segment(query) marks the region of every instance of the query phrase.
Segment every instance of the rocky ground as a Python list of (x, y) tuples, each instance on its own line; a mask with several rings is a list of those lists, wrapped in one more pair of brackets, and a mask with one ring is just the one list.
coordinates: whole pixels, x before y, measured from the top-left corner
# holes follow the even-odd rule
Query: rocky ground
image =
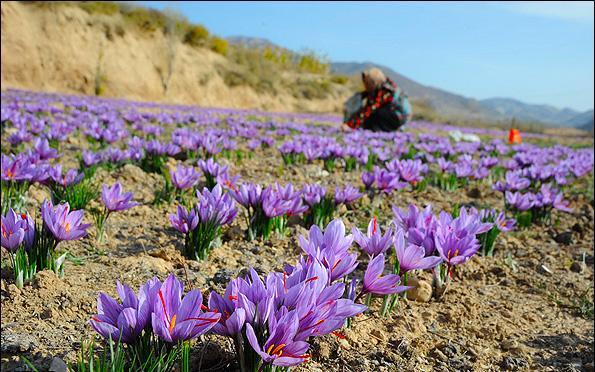
[[(503, 235), (498, 238), (494, 258), (475, 257), (457, 271), (451, 286), (441, 299), (433, 299), (429, 272), (416, 279), (419, 287), (400, 303), (396, 315), (381, 319), (376, 311), (357, 317), (352, 328), (314, 341), (311, 360), (296, 371), (365, 371), (538, 370), (593, 371), (593, 272), (594, 210), (580, 191), (569, 196), (575, 211), (571, 214), (554, 214), (552, 226), (540, 226)], [(34, 282), (20, 290), (13, 284), (3, 251), (1, 288), (2, 370), (27, 370), (20, 356), (25, 357), (42, 370), (51, 367), (58, 370), (75, 361), (80, 352), (81, 342), (96, 335), (87, 322), (96, 311), (96, 300), (99, 290), (115, 296), (115, 281), (119, 280), (136, 288), (154, 275), (164, 278), (171, 271), (184, 280), (186, 287), (222, 290), (228, 281), (251, 266), (261, 273), (281, 269), (283, 262), (295, 262), (300, 253), (296, 238), (307, 230), (297, 222), (290, 224), (288, 236), (249, 242), (243, 237), (246, 225), (242, 214), (224, 231), (223, 244), (214, 250), (207, 262), (190, 261), (181, 257), (182, 238), (170, 225), (166, 215), (175, 211), (175, 205), (152, 206), (153, 194), (163, 186), (161, 176), (145, 173), (136, 166), (128, 165), (111, 173), (101, 170), (94, 177), (98, 184), (120, 181), (142, 205), (110, 217), (106, 243), (97, 245), (93, 232), (81, 241), (63, 243), (59, 249), (70, 253), (63, 280), (48, 271), (39, 273)], [(375, 213), (384, 227), (392, 219), (391, 204), (404, 208), (411, 202), (421, 206), (432, 203), (435, 211), (451, 209), (455, 203), (503, 208), (502, 198), (485, 183), (461, 192), (447, 193), (431, 187), (422, 192), (402, 191), (389, 196), (365, 198), (351, 208), (341, 210), (339, 214), (349, 229), (356, 223), (361, 229)], [(327, 187), (348, 183), (359, 185), (359, 172), (325, 172), (320, 163), (285, 168), (275, 149), (260, 150), (240, 164), (229, 161), (231, 174), (240, 174), (243, 182), (271, 183), (277, 181), (299, 185), (315, 181)], [(195, 370), (220, 371), (236, 369), (232, 344), (223, 338), (211, 335), (195, 342), (193, 354)], [(48, 195), (45, 189), (33, 187), (28, 195), (31, 205), (36, 205)]]

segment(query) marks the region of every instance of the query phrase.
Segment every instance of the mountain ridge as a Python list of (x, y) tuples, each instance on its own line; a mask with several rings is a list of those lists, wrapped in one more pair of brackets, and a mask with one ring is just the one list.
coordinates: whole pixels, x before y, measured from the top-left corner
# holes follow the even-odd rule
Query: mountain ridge
[[(448, 117), (483, 120), (509, 121), (513, 119), (528, 122), (536, 122), (549, 126), (575, 127), (579, 128), (592, 126), (593, 118), (593, 109), (583, 112), (567, 108), (559, 108), (546, 104), (532, 104), (523, 102), (517, 99), (506, 97), (493, 97), (481, 100), (420, 83), (399, 73), (388, 67), (369, 61), (362, 62), (330, 62), (331, 72), (337, 74), (352, 76), (372, 67), (380, 68), (389, 77), (399, 84), (412, 99), (423, 101), (442, 114)], [(291, 50), (276, 44), (265, 38), (241, 36), (234, 36), (226, 38), (232, 43), (254, 48), (276, 48), (282, 50)]]

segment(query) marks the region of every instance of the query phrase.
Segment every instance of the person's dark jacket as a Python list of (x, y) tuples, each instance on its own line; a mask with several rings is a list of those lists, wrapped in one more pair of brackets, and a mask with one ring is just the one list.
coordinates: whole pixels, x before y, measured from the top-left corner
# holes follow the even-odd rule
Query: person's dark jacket
[(366, 92), (362, 93), (366, 100), (366, 104), (345, 123), (345, 124), (354, 129), (360, 128), (375, 131), (393, 131), (398, 129), (409, 121), (411, 116), (411, 108), (407, 97), (395, 83), (391, 79), (387, 78), (385, 82), (370, 95)]

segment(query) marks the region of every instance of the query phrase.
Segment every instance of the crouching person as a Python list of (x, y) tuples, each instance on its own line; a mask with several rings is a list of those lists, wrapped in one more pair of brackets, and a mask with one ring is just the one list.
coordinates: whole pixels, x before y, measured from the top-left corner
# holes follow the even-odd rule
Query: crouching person
[(412, 113), (411, 107), (407, 95), (391, 79), (386, 77), (382, 71), (377, 68), (372, 68), (362, 73), (362, 78), (366, 91), (357, 93), (346, 102), (344, 109), (344, 124), (350, 128), (355, 129), (365, 129), (377, 132), (382, 131), (394, 131), (399, 129), (410, 121)]

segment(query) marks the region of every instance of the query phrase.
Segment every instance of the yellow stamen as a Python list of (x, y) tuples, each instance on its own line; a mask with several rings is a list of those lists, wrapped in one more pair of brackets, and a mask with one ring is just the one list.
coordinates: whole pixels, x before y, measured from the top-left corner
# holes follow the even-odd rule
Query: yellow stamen
[(275, 345), (273, 344), (271, 344), (267, 350), (267, 354), (271, 354), (271, 350), (273, 349)]
[(178, 315), (174, 314), (171, 320), (169, 329), (170, 331), (171, 332), (172, 332), (174, 327), (175, 327), (176, 321), (176, 316)]
[(68, 232), (71, 230), (71, 227), (69, 223), (67, 222), (64, 226), (65, 231)]

